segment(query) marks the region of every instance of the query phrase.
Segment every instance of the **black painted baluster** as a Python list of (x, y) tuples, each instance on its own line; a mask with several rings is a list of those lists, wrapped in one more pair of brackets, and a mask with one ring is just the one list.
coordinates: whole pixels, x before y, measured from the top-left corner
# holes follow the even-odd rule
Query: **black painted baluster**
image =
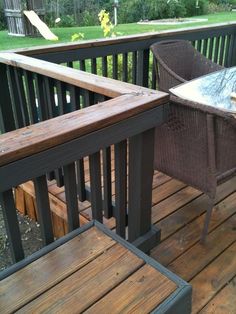
[(136, 84), (137, 72), (137, 51), (136, 51), (132, 53), (132, 83), (135, 84)]
[(21, 237), (17, 215), (15, 206), (13, 193), (12, 190), (10, 190), (0, 193), (0, 200), (2, 208), (5, 225), (6, 230), (10, 247), (10, 248), (12, 259), (14, 263), (19, 261), (23, 259), (24, 257), (24, 253), (22, 244)]
[(112, 187), (111, 168), (111, 151), (110, 147), (107, 148), (102, 150), (103, 166), (103, 191), (104, 199), (103, 203), (104, 207), (104, 215), (106, 218), (110, 218), (113, 216), (112, 199)]
[(96, 58), (92, 58), (91, 61), (91, 71), (93, 74), (97, 74), (97, 62)]
[(19, 105), (20, 101), (19, 99), (19, 95), (17, 89), (15, 88), (16, 84), (15, 77), (14, 68), (10, 66), (7, 67), (9, 86), (12, 103), (12, 107), (13, 109), (16, 126), (16, 128), (19, 128), (24, 127), (24, 123), (22, 114), (21, 109)]
[(76, 174), (75, 173), (75, 165), (76, 164), (72, 163), (63, 167), (64, 177), (65, 191), (67, 208), (68, 226), (69, 231), (71, 231), (75, 229), (80, 226), (79, 217), (79, 212), (77, 194)]
[(153, 161), (154, 151), (154, 128), (129, 139), (129, 184), (128, 209), (129, 207), (128, 216), (128, 239), (131, 243), (139, 237), (151, 230), (151, 218), (152, 196)]
[(144, 87), (148, 87), (149, 66), (149, 49), (146, 49), (142, 51), (138, 51), (137, 70), (137, 79), (136, 84)]
[(115, 53), (112, 57), (112, 75), (113, 79), (118, 79), (118, 55), (116, 54)]
[(201, 51), (202, 45), (202, 41), (200, 38), (197, 42), (197, 49), (200, 53)]
[(25, 87), (25, 85), (23, 81), (23, 77), (22, 70), (18, 68), (14, 68), (15, 80), (16, 84), (15, 88), (17, 89), (19, 99), (19, 103), (18, 106), (20, 106), (22, 114), (24, 126), (30, 125), (29, 124), (29, 116), (27, 106), (25, 91), (24, 85)]
[(226, 67), (230, 66), (229, 65), (229, 54), (230, 40), (231, 36), (229, 35), (227, 35), (226, 38), (225, 50), (224, 61), (223, 65)]
[(218, 62), (219, 48), (220, 37), (217, 37), (215, 42), (214, 55), (214, 62), (217, 63)]
[[(116, 226), (116, 230), (117, 234), (124, 238), (125, 238), (126, 217), (127, 197), (127, 141), (125, 140), (115, 145), (115, 210)], [(134, 182), (131, 184), (135, 184)]]
[(123, 53), (122, 58), (122, 80), (126, 82), (128, 81), (128, 53)]
[(108, 69), (107, 56), (106, 56), (102, 58), (102, 75), (105, 77), (109, 76), (108, 75)]
[(212, 60), (213, 54), (214, 41), (214, 37), (213, 37), (211, 38), (210, 39), (209, 50), (208, 57), (211, 61)]
[(85, 60), (81, 60), (80, 63), (80, 70), (82, 71), (86, 71), (86, 69)]
[(76, 163), (77, 182), (77, 191), (79, 199), (82, 202), (86, 200), (86, 188), (85, 181), (84, 166), (84, 162), (83, 158), (79, 160)]
[(59, 115), (63, 115), (64, 113), (68, 113), (69, 111), (67, 102), (66, 93), (66, 84), (64, 82), (58, 81), (56, 82), (57, 92), (57, 99), (58, 103)]
[(225, 42), (226, 36), (222, 36), (221, 38), (220, 49), (219, 64), (222, 65), (223, 65), (224, 60), (225, 46)]
[(89, 156), (89, 167), (90, 177), (91, 197), (91, 203), (93, 219), (100, 221), (98, 222), (102, 222), (103, 218), (102, 207), (102, 197), (101, 176), (101, 170), (100, 155), (100, 151)]
[(1, 131), (2, 133), (11, 131), (15, 129), (16, 129), (14, 114), (13, 109), (13, 104), (12, 104), (10, 92), (8, 82), (7, 70), (7, 66), (1, 63), (0, 64), (0, 78), (1, 76), (0, 93), (1, 97), (0, 97), (1, 117)]
[(39, 122), (38, 111), (37, 112), (36, 99), (36, 95), (34, 85), (34, 77), (32, 73), (24, 70), (25, 85), (27, 98), (28, 102), (28, 107), (30, 119), (31, 124), (33, 124)]
[(204, 39), (203, 42), (203, 46), (202, 53), (205, 57), (207, 53), (208, 42), (208, 39)]
[(157, 89), (157, 79), (156, 75), (157, 67), (155, 56), (153, 54), (152, 61), (152, 77), (151, 88), (153, 89)]
[(38, 104), (38, 113), (40, 121), (43, 121), (49, 119), (48, 107), (47, 106), (46, 93), (43, 78), (43, 76), (36, 74), (35, 79), (36, 92), (37, 96)]
[(80, 88), (72, 85), (69, 86), (70, 94), (70, 99), (71, 109), (72, 111), (79, 110), (81, 108), (80, 99), (81, 91), (80, 93)]
[(67, 67), (73, 68), (73, 63), (74, 62), (71, 61), (67, 62)]
[(43, 175), (39, 177), (34, 179), (34, 183), (36, 199), (37, 209), (39, 220), (43, 244), (46, 245), (54, 241), (53, 230), (51, 218), (51, 213), (49, 199), (47, 183), (46, 177), (47, 176)]

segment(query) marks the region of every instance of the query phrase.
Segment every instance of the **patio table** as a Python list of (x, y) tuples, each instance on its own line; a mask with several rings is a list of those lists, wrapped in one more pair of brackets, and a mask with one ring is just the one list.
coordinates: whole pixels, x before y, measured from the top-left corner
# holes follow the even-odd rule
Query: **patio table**
[(187, 82), (170, 89), (171, 94), (186, 100), (196, 102), (203, 105), (208, 106), (227, 112), (232, 113), (236, 113), (236, 99), (232, 97), (232, 93), (236, 91), (236, 66), (231, 68), (226, 68), (222, 70), (212, 73), (203, 76), (193, 80)]

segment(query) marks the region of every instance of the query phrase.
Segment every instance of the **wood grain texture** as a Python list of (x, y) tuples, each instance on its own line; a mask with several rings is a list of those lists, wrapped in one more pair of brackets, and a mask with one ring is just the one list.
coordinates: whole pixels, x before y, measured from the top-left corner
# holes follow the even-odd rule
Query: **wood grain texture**
[(228, 283), (226, 285), (207, 305), (203, 310), (198, 313), (200, 314), (235, 314), (236, 312), (236, 304), (235, 300), (236, 290), (236, 277), (233, 279)]
[(112, 312), (113, 314), (118, 313), (149, 313), (155, 308), (173, 292), (177, 288), (176, 284), (157, 271), (153, 268), (148, 265), (144, 265), (141, 269), (136, 272), (116, 288), (109, 293), (103, 298), (88, 309), (85, 313), (102, 313), (107, 314)]
[(92, 261), (81, 269), (70, 276), (62, 282), (55, 286), (21, 309), (18, 313), (67, 313), (69, 308), (70, 313), (80, 313), (88, 308), (107, 293), (122, 282), (140, 267), (141, 267), (144, 262), (119, 244), (116, 244), (106, 251), (96, 259)]
[(0, 145), (1, 149), (0, 154), (0, 166), (36, 153), (56, 146), (79, 137), (96, 131), (119, 122), (167, 102), (169, 96), (153, 94), (147, 95), (142, 94), (137, 96), (131, 95), (125, 95), (81, 110), (70, 113), (17, 130), (0, 135)]
[(67, 83), (105, 96), (113, 98), (126, 94), (135, 93), (143, 93), (161, 95), (163, 96), (167, 94), (158, 91), (152, 90), (142, 87), (108, 78), (99, 76), (95, 74), (88, 73), (84, 71), (79, 70), (67, 67), (53, 63), (33, 58), (13, 53), (4, 52), (0, 54), (0, 62), (19, 68), (43, 75), (47, 77), (53, 78), (59, 81)]
[[(193, 286), (193, 314), (198, 313), (217, 293), (219, 291), (235, 276), (236, 272), (236, 258), (235, 260), (236, 252), (236, 242), (226, 250), (216, 259), (210, 264), (197, 276), (189, 283)], [(232, 296), (235, 301), (235, 296)]]
[(25, 304), (29, 302), (46, 290), (58, 283), (94, 259), (115, 243), (112, 239), (100, 231), (95, 226), (73, 239), (32, 263), (27, 267), (22, 269), (16, 273), (0, 282), (0, 313), (10, 313), (20, 308)]

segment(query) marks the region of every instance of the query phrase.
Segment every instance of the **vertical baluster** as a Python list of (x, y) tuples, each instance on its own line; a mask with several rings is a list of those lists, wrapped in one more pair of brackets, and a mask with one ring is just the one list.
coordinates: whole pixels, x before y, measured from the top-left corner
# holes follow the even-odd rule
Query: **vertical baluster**
[(71, 231), (75, 229), (80, 226), (79, 217), (79, 212), (77, 196), (77, 189), (76, 180), (75, 169), (75, 165), (76, 164), (72, 163), (63, 167), (64, 176), (65, 190), (67, 208), (68, 226), (69, 231)]
[(24, 70), (25, 85), (27, 98), (28, 100), (28, 107), (31, 124), (33, 124), (39, 122), (38, 111), (37, 112), (36, 100), (36, 96), (34, 86), (34, 78), (32, 73)]
[(97, 74), (97, 62), (96, 58), (92, 58), (91, 61), (91, 70), (93, 74)]
[(227, 41), (226, 45), (225, 54), (224, 66), (228, 67), (231, 66), (231, 62), (232, 46), (233, 36), (231, 35), (227, 35)]
[(85, 104), (84, 102), (85, 107), (90, 107), (88, 106), (94, 105), (95, 101), (94, 97), (94, 93), (90, 91), (86, 90), (84, 92), (84, 96), (85, 100), (84, 98)]
[(22, 73), (21, 69), (17, 68), (14, 68), (15, 80), (16, 84), (15, 88), (17, 89), (19, 99), (19, 103), (18, 105), (20, 106), (23, 119), (24, 126), (30, 125), (29, 124), (29, 116), (27, 106), (25, 91), (23, 79)]
[(107, 60), (107, 56), (106, 56), (102, 58), (102, 75), (105, 77), (109, 76), (108, 75), (108, 67)]
[(116, 226), (116, 230), (117, 234), (125, 238), (126, 217), (127, 195), (127, 142), (126, 140), (114, 145), (115, 146), (115, 210)]
[(146, 50), (140, 51), (138, 52), (137, 71), (137, 79), (136, 84), (141, 86), (148, 87), (149, 68), (149, 49), (144, 49)]
[(102, 195), (101, 180), (101, 176), (100, 151), (89, 156), (89, 168), (90, 176), (91, 196), (91, 203), (93, 218), (94, 219), (99, 220), (97, 221), (102, 222), (103, 217), (102, 210)]
[(73, 63), (74, 62), (71, 61), (67, 62), (67, 67), (73, 68)]
[(9, 85), (11, 98), (12, 102), (12, 106), (14, 115), (14, 119), (16, 124), (16, 128), (20, 128), (24, 126), (24, 123), (22, 114), (21, 109), (19, 105), (20, 101), (19, 102), (19, 97), (17, 89), (15, 88), (16, 84), (15, 79), (15, 75), (13, 67), (9, 66), (7, 68)]
[(46, 176), (44, 175), (43, 175), (39, 177), (34, 179), (34, 183), (36, 199), (37, 209), (40, 224), (41, 234), (44, 246), (54, 241), (52, 222), (51, 219), (51, 212), (50, 208), (48, 192)]
[(137, 72), (137, 51), (136, 51), (132, 53), (132, 83), (135, 84), (136, 84)]
[(208, 39), (204, 39), (203, 42), (203, 48), (202, 52), (205, 57), (207, 53), (208, 42)]
[(13, 261), (13, 262), (17, 262), (23, 259), (24, 257), (24, 253), (21, 240), (21, 236), (18, 222), (16, 210), (15, 206), (13, 193), (12, 190), (9, 190), (4, 192), (0, 193), (0, 200), (2, 208), (5, 225), (6, 230), (9, 242), (11, 254)]
[(75, 86), (70, 85), (69, 87), (70, 93), (70, 102), (72, 111), (73, 111), (77, 110), (81, 108), (80, 101), (80, 94), (81, 96), (80, 88)]
[(123, 53), (122, 58), (122, 80), (126, 82), (128, 81), (128, 53)]
[(107, 218), (111, 218), (113, 214), (112, 201), (112, 188), (111, 181), (112, 183), (111, 172), (111, 151), (110, 147), (103, 149), (102, 153), (103, 161), (103, 183), (104, 199), (104, 203), (103, 201), (104, 207), (104, 216)]
[(80, 63), (80, 70), (82, 71), (86, 71), (86, 69), (85, 60), (81, 60)]
[(0, 63), (0, 78), (1, 76), (0, 93), (1, 97), (0, 98), (0, 105), (1, 111), (0, 109), (1, 117), (1, 131), (2, 133), (11, 131), (15, 129), (16, 129), (14, 114), (12, 105), (10, 92), (8, 83), (7, 68), (5, 65)]
[(157, 75), (156, 77), (157, 69), (157, 65), (156, 60), (154, 54), (152, 57), (153, 62), (152, 60), (152, 83), (151, 88), (153, 89), (157, 89)]
[(113, 79), (118, 79), (118, 55), (116, 54), (115, 53), (112, 57), (112, 75)]
[(154, 128), (129, 139), (129, 197), (128, 195), (129, 202), (128, 209), (129, 207), (128, 218), (128, 240), (132, 242), (149, 231), (151, 228), (151, 218), (152, 196), (153, 161), (154, 151)]
[(57, 97), (58, 103), (59, 115), (63, 115), (64, 113), (68, 113), (69, 111), (69, 110), (66, 97), (66, 86), (64, 82), (58, 81), (56, 82), (57, 92)]
[(213, 52), (214, 42), (214, 38), (212, 38), (214, 37), (210, 38), (209, 50), (208, 54), (208, 58), (211, 60), (212, 60)]
[(82, 202), (86, 200), (86, 188), (85, 183), (84, 166), (84, 162), (83, 158), (79, 160), (76, 163), (77, 182), (77, 191), (79, 199)]
[(35, 79), (36, 92), (37, 96), (38, 104), (38, 114), (40, 121), (43, 121), (49, 119), (49, 115), (47, 105), (47, 101), (45, 95), (45, 88), (43, 80), (43, 77), (40, 75), (36, 74)]
[(58, 109), (56, 106), (55, 97), (55, 93), (54, 89), (55, 87), (54, 80), (50, 78), (46, 77), (44, 77), (44, 81), (46, 93), (47, 104), (48, 108), (48, 112), (49, 118), (51, 118), (55, 117), (59, 115)]
[(214, 53), (214, 62), (217, 63), (218, 62), (219, 48), (220, 37), (217, 37), (215, 42)]
[(202, 44), (202, 40), (198, 40), (197, 43), (197, 49), (200, 53), (201, 52)]
[(221, 39), (220, 49), (219, 64), (222, 65), (223, 65), (224, 61), (225, 44), (225, 42), (226, 36), (222, 36)]

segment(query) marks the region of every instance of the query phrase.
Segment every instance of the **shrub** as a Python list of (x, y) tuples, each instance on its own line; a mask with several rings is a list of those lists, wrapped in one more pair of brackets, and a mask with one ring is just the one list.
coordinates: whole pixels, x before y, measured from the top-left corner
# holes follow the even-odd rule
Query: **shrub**
[(208, 9), (209, 1), (207, 0), (199, 0), (199, 6), (197, 9), (196, 4), (196, 0), (182, 0), (184, 5), (186, 9), (186, 16), (193, 16), (206, 14), (208, 13)]
[(67, 15), (63, 16), (63, 15), (60, 17), (60, 21), (59, 26), (62, 27), (71, 27), (76, 26), (76, 24), (73, 16), (71, 15)]

